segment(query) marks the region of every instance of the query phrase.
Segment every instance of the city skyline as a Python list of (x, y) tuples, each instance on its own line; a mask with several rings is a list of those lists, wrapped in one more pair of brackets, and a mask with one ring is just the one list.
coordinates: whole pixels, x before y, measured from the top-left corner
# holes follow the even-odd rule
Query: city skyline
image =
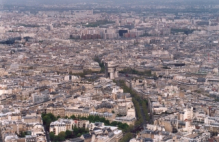
[(219, 28), (219, 1), (181, 0), (148, 1), (140, 0), (86, 0), (82, 1), (76, 0), (0, 0), (0, 142), (146, 142), (219, 142)]

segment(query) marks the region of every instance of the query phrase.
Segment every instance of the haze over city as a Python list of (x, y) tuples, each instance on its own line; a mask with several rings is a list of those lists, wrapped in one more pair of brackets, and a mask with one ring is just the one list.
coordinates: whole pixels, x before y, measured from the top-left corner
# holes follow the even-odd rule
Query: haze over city
[(219, 49), (219, 0), (213, 0), (0, 0), (0, 142), (219, 142)]
[(159, 5), (160, 4), (165, 3), (169, 3), (169, 4), (173, 3), (177, 4), (178, 3), (191, 4), (189, 3), (200, 4), (210, 4), (219, 3), (217, 0), (207, 0), (209, 1), (203, 0), (161, 0), (163, 1), (157, 0), (0, 0), (1, 3), (6, 4), (19, 4), (23, 5), (32, 3), (35, 4), (66, 4), (83, 3), (109, 3), (122, 4), (126, 5), (126, 3), (142, 4), (143, 3), (147, 4), (148, 3), (155, 3)]

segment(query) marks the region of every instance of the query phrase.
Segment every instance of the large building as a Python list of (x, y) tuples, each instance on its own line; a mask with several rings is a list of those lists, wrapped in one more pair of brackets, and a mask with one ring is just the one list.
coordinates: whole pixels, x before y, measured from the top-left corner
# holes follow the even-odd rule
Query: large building
[(56, 135), (57, 135), (61, 132), (65, 132), (67, 130), (72, 130), (73, 127), (83, 128), (88, 129), (90, 128), (89, 121), (85, 120), (78, 120), (64, 119), (60, 119), (56, 121), (51, 123), (50, 126), (50, 132), (52, 132)]
[(49, 101), (50, 97), (49, 98), (49, 94), (42, 94), (40, 95), (36, 94), (32, 94), (33, 99), (33, 103), (38, 104), (36, 103), (41, 103), (47, 101)]

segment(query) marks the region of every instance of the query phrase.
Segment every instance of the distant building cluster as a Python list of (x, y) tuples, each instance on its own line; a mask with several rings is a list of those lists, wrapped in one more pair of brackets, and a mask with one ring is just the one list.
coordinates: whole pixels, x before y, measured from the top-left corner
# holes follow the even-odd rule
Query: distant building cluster
[(103, 3), (82, 3), (76, 4), (32, 7), (26, 6), (0, 6), (0, 142), (45, 142), (54, 141), (77, 142), (116, 142), (120, 141), (139, 142), (219, 142), (219, 56), (218, 52), (219, 42), (219, 20), (218, 11), (219, 5), (183, 5), (150, 3), (139, 5), (126, 3), (122, 6), (107, 4)]

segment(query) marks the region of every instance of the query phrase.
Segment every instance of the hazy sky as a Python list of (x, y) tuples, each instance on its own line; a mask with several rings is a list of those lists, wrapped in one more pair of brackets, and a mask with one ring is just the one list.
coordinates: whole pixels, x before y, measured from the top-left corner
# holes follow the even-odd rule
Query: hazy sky
[(123, 3), (132, 2), (136, 4), (139, 2), (143, 2), (142, 1), (146, 3), (146, 2), (153, 1), (151, 2), (155, 1), (162, 2), (167, 2), (167, 1), (172, 3), (172, 2), (176, 3), (174, 2), (183, 2), (187, 3), (194, 2), (200, 3), (200, 1), (204, 1), (203, 2), (211, 4), (212, 2), (216, 3), (215, 2), (219, 3), (219, 0), (0, 0), (0, 4), (32, 4), (30, 3), (35, 4), (57, 4), (55, 3), (59, 4), (61, 3), (63, 4), (79, 2), (89, 2), (87, 3), (96, 2), (106, 2)]

